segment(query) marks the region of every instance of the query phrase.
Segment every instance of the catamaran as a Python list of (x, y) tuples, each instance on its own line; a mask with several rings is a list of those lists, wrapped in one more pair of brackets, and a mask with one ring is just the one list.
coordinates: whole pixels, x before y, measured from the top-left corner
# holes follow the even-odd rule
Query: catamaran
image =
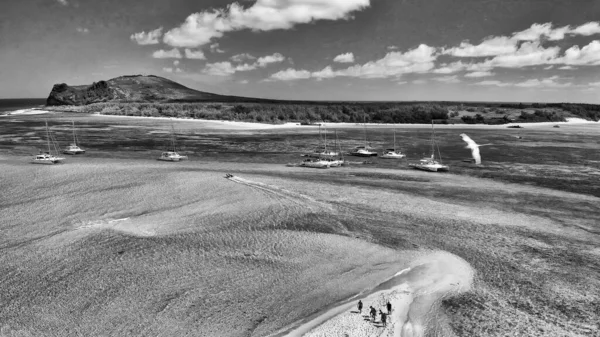
[[(59, 157), (52, 155), (51, 151), (51, 134), (50, 136), (47, 120), (46, 123), (46, 128), (47, 138), (48, 152), (41, 152), (33, 158), (32, 163), (37, 164), (45, 164), (50, 165), (60, 163), (64, 158)], [(52, 138), (52, 142), (54, 149), (54, 153), (58, 153), (56, 145)]]
[(74, 155), (81, 154), (85, 154), (85, 150), (82, 149), (77, 145), (78, 141), (75, 130), (74, 121), (72, 121), (73, 129), (73, 143), (66, 147), (64, 151), (62, 152), (65, 154)]
[(173, 125), (172, 124), (171, 141), (172, 147), (172, 151), (168, 151), (162, 152), (160, 158), (159, 156), (158, 160), (166, 161), (177, 162), (184, 160), (186, 160), (189, 158), (186, 156), (180, 155), (180, 154), (176, 152), (176, 145), (175, 134)]
[[(333, 151), (329, 149), (328, 151), (327, 142), (327, 130), (325, 126), (324, 138), (324, 145), (319, 145), (319, 147), (309, 154), (306, 156), (313, 157), (332, 157), (339, 156), (339, 153), (334, 149)], [(320, 143), (323, 139), (321, 135), (321, 127), (319, 124), (319, 133)]]
[[(441, 155), (435, 139), (435, 132), (433, 123), (432, 119), (432, 127), (431, 150), (431, 158), (425, 158), (421, 159), (419, 163), (412, 163), (408, 166), (418, 169), (433, 172), (444, 172), (449, 171), (449, 167), (442, 164)], [(436, 146), (438, 151), (439, 162), (435, 160), (435, 152)]]
[(355, 148), (350, 154), (354, 156), (369, 157), (373, 156), (377, 156), (377, 152), (375, 152), (372, 148), (367, 145), (367, 138), (366, 121), (364, 124), (364, 146), (360, 146)]
[(304, 167), (315, 168), (329, 168), (331, 167), (331, 163), (328, 159), (316, 158), (309, 158), (307, 159), (306, 159), (300, 163), (300, 166)]
[(392, 149), (386, 149), (383, 153), (381, 157), (381, 158), (388, 159), (400, 159), (406, 157), (401, 151), (396, 149), (396, 131), (394, 128), (394, 148)]

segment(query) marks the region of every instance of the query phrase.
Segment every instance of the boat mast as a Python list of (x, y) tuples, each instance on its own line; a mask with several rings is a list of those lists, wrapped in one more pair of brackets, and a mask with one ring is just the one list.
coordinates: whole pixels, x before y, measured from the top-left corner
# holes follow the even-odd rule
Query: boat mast
[(75, 132), (74, 121), (72, 121), (73, 130), (72, 128), (73, 133), (73, 137), (74, 145), (77, 145), (76, 133)]
[(431, 140), (432, 154), (432, 159), (434, 159), (435, 150), (434, 145), (435, 147), (435, 137), (434, 124), (433, 119), (431, 120), (432, 126), (432, 136)]
[(394, 129), (394, 152), (396, 152), (396, 129)]
[(45, 120), (47, 135), (48, 154), (50, 154), (51, 150), (50, 145), (50, 138), (48, 125), (47, 120)]
[(364, 137), (365, 141), (364, 144), (365, 142), (364, 146), (366, 151), (367, 147), (367, 138), (366, 121), (366, 116), (363, 116), (364, 121), (363, 125), (364, 123)]
[(324, 145), (324, 153), (327, 154), (327, 130), (325, 125), (324, 127), (325, 131), (324, 135), (325, 133), (324, 140), (325, 138)]
[(176, 152), (175, 139), (175, 133), (173, 124), (172, 123), (172, 128), (171, 137), (173, 152)]

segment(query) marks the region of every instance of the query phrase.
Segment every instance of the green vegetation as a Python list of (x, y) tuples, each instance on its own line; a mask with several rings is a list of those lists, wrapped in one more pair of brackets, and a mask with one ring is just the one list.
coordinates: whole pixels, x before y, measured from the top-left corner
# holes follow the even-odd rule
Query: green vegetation
[(469, 103), (469, 105), (452, 102), (290, 102), (282, 101), (281, 103), (233, 102), (191, 102), (187, 103), (181, 102), (162, 103), (104, 102), (78, 106), (46, 107), (50, 110), (129, 116), (168, 117), (270, 123), (296, 122), (306, 124), (322, 122), (335, 123), (339, 122), (352, 123), (379, 123), (386, 124), (393, 123), (404, 124), (429, 123), (434, 119), (437, 123), (468, 124), (504, 124), (512, 122), (526, 123), (531, 122), (564, 122), (566, 117), (575, 117), (596, 121), (600, 120), (600, 105), (578, 104), (529, 104)]

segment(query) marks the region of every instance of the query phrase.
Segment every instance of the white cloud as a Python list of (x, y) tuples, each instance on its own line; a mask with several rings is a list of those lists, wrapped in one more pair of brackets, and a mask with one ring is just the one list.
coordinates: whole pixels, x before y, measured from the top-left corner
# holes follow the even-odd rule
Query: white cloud
[(355, 62), (355, 58), (353, 53), (350, 52), (350, 53), (341, 54), (337, 56), (333, 59), (334, 62), (343, 63), (353, 63)]
[(257, 0), (254, 4), (246, 8), (236, 2), (223, 9), (216, 9), (195, 13), (188, 16), (183, 24), (165, 33), (164, 42), (172, 46), (181, 47), (196, 47), (207, 44), (214, 38), (220, 38), (227, 32), (249, 29), (256, 31), (267, 31), (279, 29), (290, 29), (297, 24), (308, 23), (318, 20), (332, 20), (347, 19), (352, 12), (364, 9), (370, 5), (370, 0)]
[(332, 78), (336, 77), (336, 72), (334, 72), (331, 66), (327, 66), (327, 67), (319, 71), (318, 71), (311, 73), (311, 75), (313, 78), (322, 79)]
[(174, 71), (172, 67), (164, 67), (162, 70), (165, 72), (169, 73), (173, 73), (173, 71)]
[(176, 68), (175, 71), (177, 73), (181, 73), (184, 71), (182, 69), (178, 68)]
[(578, 69), (572, 66), (563, 66), (558, 68), (560, 70), (573, 70)]
[(273, 80), (287, 81), (294, 80), (303, 79), (307, 79), (311, 77), (311, 73), (309, 71), (303, 70), (297, 70), (290, 68), (288, 68), (288, 69), (280, 71), (272, 75), (271, 75), (270, 79)]
[(438, 74), (449, 74), (458, 72), (466, 69), (470, 65), (462, 63), (462, 61), (457, 61), (459, 62), (455, 62), (448, 64), (441, 64), (439, 68), (433, 70), (432, 72)]
[(553, 63), (571, 65), (600, 65), (600, 41), (596, 40), (591, 42), (587, 45), (582, 48), (576, 45), (570, 48), (565, 51), (564, 56), (556, 59)]
[(553, 68), (555, 66), (551, 65), (543, 68), (545, 70), (549, 70)]
[(138, 33), (132, 34), (130, 37), (131, 40), (136, 42), (140, 45), (148, 45), (157, 44), (159, 43), (159, 39), (161, 36), (163, 27), (160, 27), (160, 28), (150, 31), (147, 33), (143, 31)]
[(206, 65), (206, 66), (203, 72), (209, 75), (218, 76), (226, 76), (233, 75), (236, 71), (236, 70), (232, 65), (230, 62), (225, 61), (225, 62), (210, 63)]
[(413, 84), (422, 85), (422, 84), (426, 84), (428, 83), (427, 81), (422, 79), (420, 79), (412, 81)]
[(519, 68), (529, 66), (548, 64), (552, 62), (558, 55), (560, 51), (560, 47), (551, 47), (545, 48), (538, 42), (523, 42), (517, 51), (511, 54), (499, 55), (490, 60), (483, 62), (483, 66), (492, 67), (515, 68)]
[(472, 78), (477, 78), (491, 76), (495, 75), (493, 72), (489, 71), (477, 71), (469, 73), (468, 73), (463, 76), (467, 77)]
[(488, 86), (493, 86), (504, 87), (512, 85), (512, 83), (500, 82), (502, 81), (494, 80), (485, 80), (487, 81), (483, 81), (475, 83), (475, 85)]
[(443, 53), (458, 57), (478, 57), (493, 56), (513, 53), (517, 51), (517, 46), (515, 41), (507, 37), (502, 36), (500, 37), (493, 37), (486, 39), (478, 45), (473, 45), (467, 42), (462, 42), (459, 46), (448, 49), (444, 49)]
[(76, 31), (83, 34), (89, 33), (89, 29), (80, 27), (78, 27), (77, 26)]
[(266, 67), (268, 64), (284, 62), (285, 58), (282, 54), (278, 53), (274, 53), (274, 54), (258, 58), (256, 62), (258, 66), (262, 67)]
[(180, 61), (179, 60), (175, 60), (173, 63), (174, 66), (178, 66), (180, 63)]
[(183, 51), (185, 52), (185, 57), (189, 59), (195, 59), (202, 60), (206, 60), (206, 58), (204, 54), (201, 50), (197, 50), (195, 51), (187, 48)]
[(435, 81), (446, 83), (459, 83), (460, 81), (455, 74), (452, 76), (446, 76), (442, 77), (434, 78)]
[(66, 0), (57, 0), (58, 3), (64, 6), (67, 6), (68, 5), (68, 1)]
[(247, 80), (241, 80), (237, 83), (243, 84), (247, 84), (250, 82)]
[(246, 64), (248, 63), (239, 65), (234, 68), (235, 72), (242, 71), (249, 71), (257, 69), (258, 65), (259, 64), (253, 63), (255, 64)]
[[(313, 77), (318, 79), (338, 77), (381, 78), (399, 77), (403, 74), (412, 73), (426, 73), (435, 67), (434, 61), (437, 59), (436, 48), (422, 44), (416, 48), (408, 51), (404, 53), (400, 52), (391, 52), (381, 59), (374, 61), (368, 62), (362, 65), (355, 65), (345, 69), (333, 70), (330, 66), (318, 71), (312, 73), (306, 70), (300, 70), (288, 69), (282, 72), (276, 73), (280, 75), (270, 78), (274, 79), (285, 78), (285, 80), (302, 79)], [(301, 73), (300, 77), (293, 76)]]
[(226, 52), (218, 47), (220, 47), (219, 43), (213, 43), (215, 44), (211, 44), (210, 47), (211, 52), (216, 53), (224, 53)]
[(573, 29), (569, 32), (572, 34), (587, 36), (588, 36), (600, 33), (600, 24), (597, 22), (591, 22), (584, 24)]
[(387, 49), (390, 50), (396, 50), (400, 49), (398, 47), (394, 45), (387, 46)]
[(572, 83), (559, 83), (555, 81), (560, 78), (557, 76), (552, 76), (552, 77), (541, 79), (532, 79), (522, 82), (514, 84), (518, 87), (531, 88), (562, 88), (572, 86)]
[(230, 59), (235, 62), (242, 62), (246, 60), (254, 60), (257, 58), (252, 55), (247, 53), (241, 53), (243, 54), (238, 54), (231, 57)]
[(161, 49), (156, 51), (152, 54), (153, 58), (158, 58), (162, 59), (167, 58), (175, 58), (179, 59), (183, 57), (182, 56), (178, 49), (174, 48), (172, 50), (168, 50), (166, 51)]
[(519, 32), (513, 33), (512, 39), (518, 41), (537, 41), (544, 37), (551, 41), (561, 40), (564, 39), (566, 33), (570, 32), (570, 27), (566, 26), (558, 28), (553, 28), (551, 23), (545, 23), (543, 24), (534, 24), (529, 28)]

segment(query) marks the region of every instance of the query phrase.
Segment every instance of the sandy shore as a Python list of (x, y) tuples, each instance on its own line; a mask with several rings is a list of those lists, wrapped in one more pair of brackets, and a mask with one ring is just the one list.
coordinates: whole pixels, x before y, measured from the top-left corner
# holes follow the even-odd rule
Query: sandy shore
[[(293, 329), (284, 335), (289, 337), (364, 336), (394, 336), (419, 337), (424, 336), (426, 321), (434, 316), (436, 309), (435, 305), (441, 299), (449, 295), (456, 295), (467, 291), (471, 288), (474, 272), (468, 263), (454, 255), (443, 252), (436, 252), (415, 260), (410, 267), (402, 270), (389, 279), (364, 294), (360, 294), (346, 302)], [(388, 317), (387, 324), (383, 325), (379, 311), (387, 313), (386, 303), (391, 302), (392, 311)], [(368, 310), (372, 305), (378, 313), (374, 321), (370, 319)], [(363, 311), (359, 313), (356, 306), (358, 300), (363, 301)]]
[[(282, 124), (271, 124), (233, 121), (224, 121), (200, 119), (161, 117), (125, 116), (113, 115), (94, 115), (95, 117), (99, 116), (111, 118), (132, 119), (159, 120), (167, 120), (181, 122), (186, 122), (203, 123), (211, 128), (218, 129), (253, 130), (282, 129), (300, 129), (319, 128), (319, 125), (302, 125), (299, 123), (290, 122)], [(593, 126), (600, 125), (600, 123), (577, 118), (567, 118), (567, 122), (550, 122), (528, 123), (511, 123), (500, 125), (472, 124), (436, 124), (435, 129), (505, 129), (509, 126), (516, 125), (520, 125), (526, 128), (544, 128), (551, 127), (555, 125), (586, 125)], [(369, 123), (366, 128), (385, 128), (414, 129), (429, 128), (432, 124), (389, 124)], [(361, 123), (322, 123), (321, 125), (331, 129), (340, 128), (349, 129), (366, 127)]]

